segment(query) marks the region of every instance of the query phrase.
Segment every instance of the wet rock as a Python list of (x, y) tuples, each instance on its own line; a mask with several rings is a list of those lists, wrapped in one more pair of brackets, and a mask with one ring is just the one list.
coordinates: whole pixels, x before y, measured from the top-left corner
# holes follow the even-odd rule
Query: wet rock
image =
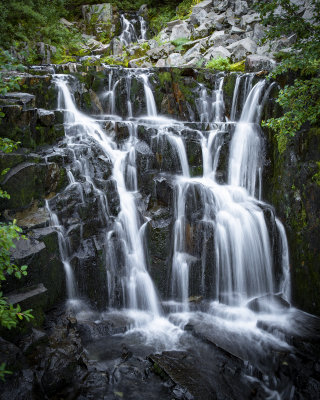
[[(45, 308), (48, 301), (48, 291), (41, 282), (39, 285), (33, 286), (27, 288), (21, 289), (17, 292), (12, 293), (12, 292), (6, 294), (9, 303), (14, 304), (12, 305), (20, 304), (23, 309), (28, 309), (33, 308), (33, 309), (41, 307)], [(38, 249), (33, 251), (39, 250), (39, 246)], [(27, 255), (30, 256), (30, 254)]]
[(31, 94), (27, 93), (14, 92), (10, 92), (0, 97), (0, 104), (7, 105), (21, 105), (23, 108), (23, 110), (27, 110), (31, 109), (35, 107), (35, 96)]
[(50, 111), (42, 109), (38, 109), (38, 118), (41, 124), (45, 126), (51, 126), (54, 124), (55, 118), (55, 113), (52, 111)]
[(273, 310), (276, 308), (279, 310), (285, 310), (289, 308), (290, 308), (290, 304), (280, 296), (278, 295), (269, 294), (264, 296), (258, 297), (252, 300), (247, 303), (247, 307), (253, 311), (258, 312), (269, 312)]
[(53, 192), (65, 186), (65, 177), (64, 170), (59, 168), (55, 163), (47, 164), (39, 164), (24, 162), (11, 169), (6, 175), (2, 183), (4, 190), (11, 194), (10, 199), (3, 202), (2, 206), (3, 208), (18, 209), (29, 207), (34, 200), (40, 200), (44, 198), (46, 194)]
[(170, 259), (172, 240), (172, 231), (173, 223), (171, 213), (171, 209), (160, 207), (150, 211), (151, 220), (148, 225), (147, 236), (146, 234), (149, 259), (149, 272), (154, 282), (157, 289), (163, 298), (166, 296), (168, 289), (168, 283)]

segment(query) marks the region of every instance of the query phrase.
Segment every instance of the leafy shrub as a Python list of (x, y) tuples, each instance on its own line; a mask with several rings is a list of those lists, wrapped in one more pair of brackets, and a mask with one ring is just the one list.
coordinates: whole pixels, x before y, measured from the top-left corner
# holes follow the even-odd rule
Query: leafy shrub
[[(292, 50), (286, 54), (280, 54), (281, 58), (279, 65), (273, 70), (269, 77), (274, 78), (278, 76), (292, 78), (280, 91), (277, 100), (284, 112), (283, 116), (276, 118), (270, 118), (262, 124), (272, 129), (278, 142), (278, 149), (281, 154), (286, 148), (287, 143), (305, 124), (318, 125), (320, 121), (320, 79), (319, 75), (320, 63), (320, 2), (316, 0), (310, 0), (309, 4), (313, 9), (312, 18), (308, 20), (304, 19), (298, 6), (289, 0), (273, 0), (269, 2), (257, 2), (256, 7), (262, 18), (262, 24), (268, 27), (267, 33), (264, 41), (277, 39), (283, 35), (290, 36), (293, 32), (296, 36), (296, 42), (291, 46)], [(282, 11), (279, 15), (279, 5)]]
[(228, 70), (230, 66), (230, 62), (227, 58), (219, 57), (209, 61), (206, 65), (206, 68), (222, 71)]

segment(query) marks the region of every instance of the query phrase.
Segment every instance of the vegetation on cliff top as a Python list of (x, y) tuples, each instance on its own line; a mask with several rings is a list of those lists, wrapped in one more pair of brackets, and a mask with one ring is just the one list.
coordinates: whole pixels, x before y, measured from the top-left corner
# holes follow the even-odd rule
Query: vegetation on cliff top
[(269, 76), (274, 77), (286, 77), (286, 84), (279, 94), (277, 101), (283, 108), (284, 114), (278, 118), (270, 118), (263, 124), (275, 131), (279, 152), (282, 153), (285, 149), (289, 138), (293, 136), (302, 128), (308, 124), (315, 125), (320, 123), (320, 3), (316, 0), (311, 0), (313, 11), (311, 19), (304, 19), (298, 6), (289, 0), (274, 0), (270, 2), (257, 2), (257, 7), (262, 17), (262, 21), (265, 26), (269, 26), (265, 40), (270, 39), (277, 39), (284, 35), (296, 35), (296, 40), (290, 52), (280, 54), (281, 62)]

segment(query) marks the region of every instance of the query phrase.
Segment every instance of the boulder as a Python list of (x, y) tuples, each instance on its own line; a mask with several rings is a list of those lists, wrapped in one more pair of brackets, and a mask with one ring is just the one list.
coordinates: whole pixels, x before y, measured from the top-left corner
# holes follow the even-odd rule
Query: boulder
[(246, 32), (242, 29), (235, 26), (232, 26), (230, 33), (233, 34), (242, 34)]
[(257, 49), (257, 45), (256, 44), (253, 40), (249, 38), (245, 38), (233, 43), (228, 46), (227, 45), (227, 50), (231, 52), (231, 57), (233, 62), (237, 62), (243, 60), (249, 54), (253, 54), (255, 53)]
[(229, 5), (229, 0), (215, 0), (213, 1), (214, 11), (219, 12), (223, 11), (227, 9)]
[(160, 68), (166, 67), (166, 60), (164, 59), (159, 59), (155, 65), (155, 67)]
[(194, 25), (200, 25), (206, 20), (208, 16), (207, 12), (203, 9), (194, 7), (190, 18), (190, 22)]
[(218, 46), (223, 44), (229, 36), (230, 35), (226, 35), (224, 30), (220, 30), (222, 31), (215, 31), (210, 37), (208, 41), (208, 45), (211, 46)]
[(205, 54), (204, 53), (204, 58), (208, 61), (212, 59), (219, 58), (219, 57), (226, 58), (230, 58), (231, 56), (231, 55), (230, 51), (226, 48), (222, 46), (217, 46), (219, 47), (213, 47), (209, 48)]
[(7, 208), (14, 209), (22, 209), (30, 206), (34, 200), (42, 200), (47, 194), (58, 191), (65, 183), (65, 174), (64, 169), (60, 169), (55, 163), (45, 164), (39, 164), (27, 162), (24, 162), (11, 169), (6, 175), (2, 183), (2, 188), (10, 194), (11, 198), (2, 201), (1, 209)]
[(167, 43), (159, 47), (151, 49), (147, 51), (147, 54), (152, 61), (157, 61), (162, 58), (166, 58), (169, 54), (173, 52), (175, 48), (171, 43)]
[(167, 30), (172, 32), (172, 29), (176, 26), (183, 24), (184, 22), (183, 20), (177, 19), (178, 20), (169, 21), (167, 24), (167, 28), (166, 28)]
[(205, 20), (199, 27), (194, 30), (193, 35), (194, 38), (202, 38), (209, 35), (215, 28), (215, 27), (212, 22), (213, 21), (209, 21)]
[(184, 63), (184, 59), (181, 55), (180, 53), (171, 53), (168, 57), (166, 62), (169, 67), (176, 67), (181, 65)]
[(37, 110), (38, 116), (38, 118), (40, 122), (43, 126), (51, 126), (54, 124), (55, 118), (55, 114), (53, 111), (49, 111), (41, 108)]
[(180, 24), (176, 25), (173, 26), (172, 31), (170, 38), (171, 41), (176, 40), (181, 38), (185, 38), (189, 39), (191, 36), (191, 32), (188, 27), (187, 23), (184, 21), (183, 20)]
[(118, 38), (113, 38), (111, 42), (110, 41), (110, 46), (111, 52), (114, 56), (118, 56), (122, 54), (123, 52), (123, 46), (121, 42)]
[(184, 63), (188, 63), (196, 58), (200, 59), (201, 55), (201, 50), (202, 46), (201, 43), (197, 43), (195, 46), (190, 49), (184, 54), (183, 59)]
[(248, 11), (248, 3), (246, 1), (240, 0), (236, 0), (235, 5), (234, 12), (236, 16), (239, 16), (247, 13)]
[(201, 10), (205, 10), (203, 11), (209, 12), (212, 8), (212, 0), (205, 0), (199, 3), (194, 6), (193, 5), (192, 13), (196, 13), (200, 11)]
[(251, 72), (262, 71), (260, 70), (270, 71), (275, 67), (276, 63), (274, 60), (266, 56), (256, 55), (258, 54), (253, 54), (246, 57), (245, 67), (246, 71)]
[(249, 14), (243, 15), (240, 22), (240, 26), (244, 29), (249, 25), (254, 23), (262, 21), (261, 20), (260, 15), (257, 13), (252, 13), (254, 14)]

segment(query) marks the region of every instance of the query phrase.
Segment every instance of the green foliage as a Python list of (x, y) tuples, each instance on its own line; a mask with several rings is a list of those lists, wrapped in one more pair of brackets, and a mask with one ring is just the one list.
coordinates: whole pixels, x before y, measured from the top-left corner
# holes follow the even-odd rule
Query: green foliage
[[(269, 76), (274, 78), (278, 76), (292, 76), (293, 82), (288, 83), (280, 92), (277, 101), (282, 106), (284, 114), (281, 118), (271, 118), (263, 123), (274, 131), (278, 143), (278, 147), (280, 154), (285, 150), (288, 140), (293, 136), (307, 123), (314, 125), (320, 123), (320, 43), (319, 39), (320, 35), (320, 2), (316, 0), (311, 0), (311, 4), (314, 8), (312, 20), (308, 21), (303, 19), (299, 7), (288, 0), (274, 0), (270, 2), (259, 2), (256, 6), (261, 15), (263, 24), (269, 26), (265, 40), (270, 39), (276, 39), (284, 35), (296, 34), (296, 40), (292, 47), (292, 51), (288, 53), (282, 53), (282, 59), (280, 63), (272, 72)], [(282, 9), (282, 13), (275, 12), (280, 5)]]
[[(8, 52), (0, 49), (0, 95), (4, 95), (8, 92), (15, 90), (20, 90), (19, 82), (19, 78), (12, 76), (4, 76), (3, 72), (11, 71), (16, 70), (20, 71), (24, 71), (24, 67)], [(0, 111), (0, 118), (5, 115)], [(3, 138), (0, 138), (0, 148), (2, 142)]]
[(184, 49), (184, 45), (190, 41), (189, 39), (185, 38), (181, 38), (177, 39), (170, 42), (177, 48), (174, 50), (179, 52), (183, 50)]
[(242, 61), (235, 63), (231, 64), (228, 69), (229, 71), (236, 72), (244, 72), (245, 70), (245, 60), (242, 60)]
[(58, 50), (56, 58), (64, 52), (68, 55), (72, 55), (81, 48), (82, 37), (79, 31), (73, 27), (67, 28), (59, 22), (60, 17), (66, 16), (65, 0), (52, 0), (49, 2), (45, 0), (11, 0), (7, 2), (0, 3), (0, 40), (1, 46), (5, 49), (15, 48), (15, 50), (25, 62), (31, 64), (39, 61), (42, 57), (38, 52), (36, 45), (37, 42), (43, 42), (49, 45), (55, 46)]
[(3, 382), (4, 380), (4, 378), (7, 373), (7, 375), (9, 374), (13, 374), (11, 373), (13, 372), (6, 370), (6, 365), (5, 363), (1, 363), (0, 366), (0, 378)]
[(178, 18), (182, 19), (186, 18), (191, 15), (192, 10), (192, 6), (196, 5), (196, 4), (200, 3), (201, 0), (183, 0), (178, 6), (176, 9), (176, 14)]
[(318, 172), (313, 175), (312, 179), (319, 187), (320, 185), (320, 162), (317, 162)]
[[(8, 224), (0, 222), (0, 290), (1, 288), (1, 283), (6, 280), (6, 275), (12, 275), (19, 279), (23, 276), (27, 275), (27, 265), (17, 266), (11, 262), (11, 249), (16, 248), (15, 241), (25, 238), (20, 227), (16, 225), (15, 219), (13, 222)], [(5, 328), (10, 329), (16, 327), (19, 320), (25, 319), (26, 321), (30, 321), (33, 317), (30, 310), (22, 311), (19, 303), (15, 306), (7, 302), (7, 300), (3, 295), (2, 291), (0, 291), (0, 325)], [(0, 138), (0, 150), (5, 153), (9, 153), (13, 150), (17, 148), (17, 144), (6, 138)], [(5, 364), (0, 364), (0, 379), (4, 379), (4, 375), (9, 373), (5, 368)], [(1, 189), (0, 190), (0, 198), (10, 198), (9, 194)], [(8, 168), (7, 170), (1, 172), (1, 175), (8, 172)]]
[(245, 68), (245, 60), (232, 64), (231, 63), (229, 59), (221, 57), (218, 57), (218, 58), (210, 60), (205, 66), (210, 69), (222, 71), (231, 71), (244, 72)]
[(222, 71), (228, 70), (229, 66), (230, 66), (230, 62), (227, 58), (219, 57), (218, 58), (210, 60), (206, 65), (206, 68)]
[(150, 29), (156, 34), (162, 30), (166, 25), (167, 23), (168, 22), (175, 18), (175, 8), (168, 6), (162, 5), (161, 7), (157, 6), (156, 8), (151, 8), (149, 11), (149, 19), (150, 17), (149, 25)]

